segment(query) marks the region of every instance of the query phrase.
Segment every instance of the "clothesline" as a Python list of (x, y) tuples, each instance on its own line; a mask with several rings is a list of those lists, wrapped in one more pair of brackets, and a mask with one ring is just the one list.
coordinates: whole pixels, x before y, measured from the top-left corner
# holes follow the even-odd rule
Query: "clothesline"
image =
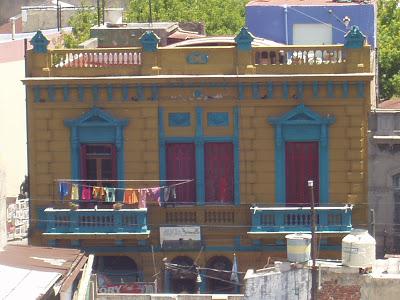
[[(108, 182), (124, 182), (126, 181), (131, 182), (160, 181), (165, 181), (172, 182), (181, 181), (178, 183), (168, 185), (158, 186), (147, 187), (137, 188), (123, 187), (125, 188), (116, 187), (112, 187), (116, 190), (134, 190), (138, 191), (144, 189), (155, 188), (159, 187), (160, 188), (170, 188), (178, 186), (194, 181), (194, 179), (190, 179), (170, 180), (86, 180), (60, 179), (56, 179), (55, 182), (61, 183), (63, 182), (72, 184), (75, 182), (97, 182), (101, 181)], [(100, 187), (97, 185), (77, 184), (81, 187), (90, 187), (88, 188)]]
[[(124, 191), (123, 199), (123, 203), (130, 204), (139, 204), (139, 207), (146, 207), (146, 203), (150, 200), (156, 200), (161, 206), (161, 201), (166, 202), (169, 200), (171, 191), (174, 199), (176, 196), (175, 187), (193, 181), (193, 179), (183, 180), (169, 180), (172, 181), (183, 181), (178, 183), (165, 186), (148, 187), (140, 188), (125, 188), (107, 187), (77, 183), (72, 179), (66, 179), (65, 181), (61, 179), (58, 179), (54, 182), (58, 182), (60, 198), (63, 202), (68, 195), (71, 200), (83, 200), (88, 201), (95, 199), (106, 202), (116, 202), (116, 193), (119, 189)], [(98, 180), (75, 180), (79, 182), (98, 182)], [(163, 192), (163, 196), (161, 196), (161, 189)], [(108, 180), (103, 180), (104, 182), (108, 182)]]
[(193, 181), (195, 179), (139, 179), (119, 180), (103, 180), (91, 179), (93, 180), (87, 179), (56, 179), (53, 181), (58, 182), (96, 182), (100, 181), (115, 182), (147, 182), (145, 181), (154, 182), (152, 181), (159, 182), (159, 181), (166, 182), (174, 182), (178, 181), (182, 182), (185, 181), (185, 182), (189, 181)]

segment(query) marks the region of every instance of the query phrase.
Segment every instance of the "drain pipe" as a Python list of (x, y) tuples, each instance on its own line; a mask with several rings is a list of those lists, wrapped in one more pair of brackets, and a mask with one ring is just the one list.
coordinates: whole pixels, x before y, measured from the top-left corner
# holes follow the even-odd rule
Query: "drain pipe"
[(286, 3), (284, 6), (284, 16), (285, 32), (285, 42), (287, 46), (288, 44), (288, 8)]

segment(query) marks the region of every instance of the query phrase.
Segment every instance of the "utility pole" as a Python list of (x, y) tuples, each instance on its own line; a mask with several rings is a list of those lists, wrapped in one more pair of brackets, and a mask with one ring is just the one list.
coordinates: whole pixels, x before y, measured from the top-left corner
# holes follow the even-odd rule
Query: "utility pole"
[(100, 11), (100, 0), (97, 0), (97, 24), (99, 28), (100, 26), (100, 14), (101, 16)]
[(102, 0), (102, 23), (104, 26), (105, 22), (105, 0)]
[(312, 180), (308, 180), (308, 187), (310, 188), (311, 198), (311, 249), (312, 267), (311, 271), (312, 277), (311, 296), (311, 300), (317, 300), (317, 293), (318, 289), (317, 282), (317, 275), (316, 259), (317, 251), (316, 244), (317, 246), (316, 231), (316, 217), (315, 210), (314, 187), (314, 181)]
[(56, 9), (57, 25), (57, 31), (60, 32), (61, 22), (60, 11), (59, 0), (57, 0), (56, 5)]

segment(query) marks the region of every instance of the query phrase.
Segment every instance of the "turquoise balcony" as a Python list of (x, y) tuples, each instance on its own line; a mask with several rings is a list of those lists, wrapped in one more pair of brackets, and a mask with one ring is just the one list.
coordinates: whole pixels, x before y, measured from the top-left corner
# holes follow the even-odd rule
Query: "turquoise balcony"
[(52, 238), (61, 237), (66, 238), (67, 236), (76, 237), (80, 236), (89, 239), (99, 237), (108, 237), (115, 239), (126, 237), (135, 237), (139, 239), (143, 239), (148, 237), (150, 232), (147, 226), (147, 209), (122, 209), (118, 210), (110, 209), (75, 209), (77, 210), (47, 208), (44, 212), (48, 221), (46, 225), (46, 229), (43, 234)]
[[(252, 226), (249, 235), (281, 234), (292, 233), (311, 233), (311, 207), (251, 207), (252, 217)], [(346, 205), (342, 207), (315, 207), (317, 228), (316, 233), (326, 233), (331, 234), (346, 233), (350, 232), (352, 228), (352, 205)]]

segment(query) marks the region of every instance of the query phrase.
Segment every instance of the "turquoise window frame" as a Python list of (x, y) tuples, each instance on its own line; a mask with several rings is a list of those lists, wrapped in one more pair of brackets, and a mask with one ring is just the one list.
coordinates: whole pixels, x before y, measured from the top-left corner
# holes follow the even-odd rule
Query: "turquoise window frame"
[(329, 203), (329, 126), (335, 122), (335, 117), (329, 115), (324, 118), (303, 104), (300, 104), (290, 111), (279, 117), (272, 117), (268, 118), (269, 123), (275, 127), (275, 176), (276, 180), (275, 191), (275, 200), (277, 204), (285, 204), (286, 202), (285, 151), (285, 142), (302, 142), (317, 141), (319, 144), (319, 197), (321, 205)]
[[(82, 175), (80, 165), (81, 167), (80, 146), (83, 144), (96, 144), (105, 143), (114, 144), (116, 147), (117, 171), (117, 176), (118, 180), (125, 180), (124, 145), (124, 129), (128, 124), (128, 119), (117, 120), (108, 113), (100, 108), (94, 107), (82, 116), (76, 119), (65, 120), (64, 124), (70, 128), (71, 152), (71, 174), (72, 179), (81, 179)], [(123, 181), (118, 181), (118, 187), (126, 187)]]
[(205, 182), (204, 143), (209, 142), (232, 142), (234, 149), (234, 199), (233, 203), (236, 207), (240, 205), (240, 172), (239, 133), (239, 107), (233, 107), (233, 135), (225, 136), (204, 136), (203, 119), (204, 111), (202, 107), (196, 107), (196, 123), (195, 136), (185, 137), (166, 136), (165, 132), (164, 123), (165, 112), (163, 107), (160, 107), (158, 116), (159, 120), (159, 149), (160, 171), (160, 177), (161, 181), (166, 180), (166, 143), (195, 143), (196, 171), (196, 203), (201, 206), (205, 205)]

